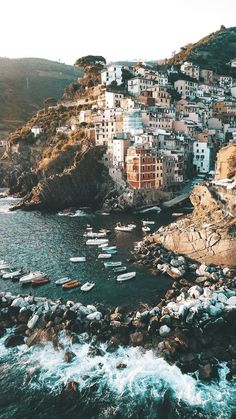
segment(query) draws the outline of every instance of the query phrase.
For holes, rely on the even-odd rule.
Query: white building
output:
[[[233,84],[233,80],[231,76],[220,76],[219,81],[219,83],[220,87],[225,88],[231,88]]]
[[[33,126],[31,129],[31,131],[35,137],[42,133],[43,132],[43,128],[38,126]]]
[[[151,79],[147,79],[142,77],[136,77],[128,81],[128,92],[133,95],[135,96],[139,96],[142,92],[147,90],[155,84],[157,83],[157,82]]]
[[[120,107],[121,103],[121,101],[124,97],[125,96],[121,93],[110,92],[106,91],[105,94],[105,106],[108,108],[116,108]]]
[[[211,152],[207,141],[195,141],[193,144],[193,164],[196,168],[197,172],[202,173],[209,173],[210,169],[210,160]]]
[[[178,80],[174,82],[174,87],[177,91],[182,97],[183,98],[194,96],[198,95],[197,94],[198,87],[198,83],[186,80]]]
[[[117,166],[122,167],[124,168],[125,164],[125,159],[127,152],[127,150],[131,144],[131,142],[129,138],[126,133],[120,133],[122,134],[117,134],[113,139],[113,166]]]
[[[108,85],[112,83],[112,82],[116,82],[118,86],[119,85],[122,84],[122,66],[118,65],[114,65],[116,66],[110,66],[105,69],[101,72],[101,83],[105,85]]]
[[[185,63],[181,65],[181,72],[195,79],[199,80],[200,70],[199,66],[195,65],[191,62],[183,62]]]

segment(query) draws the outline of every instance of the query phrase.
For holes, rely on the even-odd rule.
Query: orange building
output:
[[[128,148],[126,161],[127,163],[127,179],[131,187],[135,189],[152,188],[160,188],[163,184],[163,178],[162,161],[157,155],[156,151],[150,148],[140,145],[134,146]]]

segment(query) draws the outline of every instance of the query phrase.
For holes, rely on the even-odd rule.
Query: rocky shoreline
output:
[[[88,342],[90,346],[90,356],[105,354],[99,343],[106,343],[106,351],[113,352],[120,346],[140,346],[144,350],[153,349],[156,355],[162,357],[171,364],[175,364],[185,373],[195,373],[203,380],[217,379],[218,375],[220,362],[226,362],[229,369],[227,377],[229,381],[236,373],[236,270],[196,263],[183,256],[177,256],[163,248],[158,244],[145,242],[139,245],[134,252],[133,261],[146,265],[153,270],[157,281],[160,273],[163,269],[173,277],[173,270],[176,277],[171,288],[166,292],[165,297],[159,304],[153,307],[145,307],[141,310],[130,312],[121,307],[112,310],[103,306],[83,305],[77,302],[69,301],[64,305],[60,300],[54,301],[47,298],[19,295],[13,295],[7,292],[0,292],[0,337],[4,337],[6,332],[5,346],[9,348],[19,345],[26,344],[30,347],[37,344],[44,344],[51,341],[55,349],[64,349],[64,362],[70,362],[74,357],[73,344]],[[71,343],[69,348],[64,348],[60,338],[61,331],[67,336]],[[119,363],[116,368],[126,368],[125,363]],[[177,270],[181,273],[176,275]]]

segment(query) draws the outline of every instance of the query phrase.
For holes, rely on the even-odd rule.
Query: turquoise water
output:
[[[81,210],[76,217],[62,216],[52,213],[28,212],[18,211],[9,213],[8,208],[14,201],[10,199],[0,199],[0,231],[1,235],[0,248],[0,259],[4,259],[13,267],[23,267],[28,270],[41,270],[49,274],[51,284],[36,288],[28,287],[22,289],[18,282],[0,280],[0,289],[10,291],[14,293],[24,292],[42,296],[48,296],[52,298],[74,299],[83,303],[96,302],[108,305],[135,305],[139,303],[156,303],[172,281],[161,276],[156,277],[150,274],[146,268],[131,264],[127,264],[127,259],[131,256],[130,252],[133,248],[135,242],[140,241],[144,236],[141,227],[141,219],[154,219],[157,223],[151,227],[153,231],[165,222],[169,221],[170,217],[155,213],[144,217],[132,215],[115,215],[107,216],[97,215]],[[127,266],[130,271],[137,270],[137,277],[133,280],[122,284],[116,283],[116,277],[111,268],[104,268],[103,261],[96,258],[103,251],[95,246],[85,246],[86,238],[82,236],[86,231],[87,224],[91,225],[95,231],[101,228],[106,228],[111,230],[109,237],[109,243],[117,246],[118,252],[111,260],[120,260]],[[66,291],[54,284],[55,280],[65,275],[83,281],[94,281],[96,285],[89,293],[83,293],[78,289]],[[126,223],[134,223],[138,226],[132,233],[116,232],[114,228],[118,221]],[[74,256],[86,256],[88,262],[75,264],[70,262],[69,258]]]

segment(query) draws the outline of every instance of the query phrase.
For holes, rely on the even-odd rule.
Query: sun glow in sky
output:
[[[102,55],[108,60],[159,59],[170,57],[173,51],[178,51],[180,47],[190,42],[196,42],[202,37],[219,29],[222,24],[227,27],[235,26],[236,6],[236,0],[118,0],[0,0],[0,56],[13,58],[24,57],[37,57],[58,60],[72,65],[77,58],[87,54]]]

